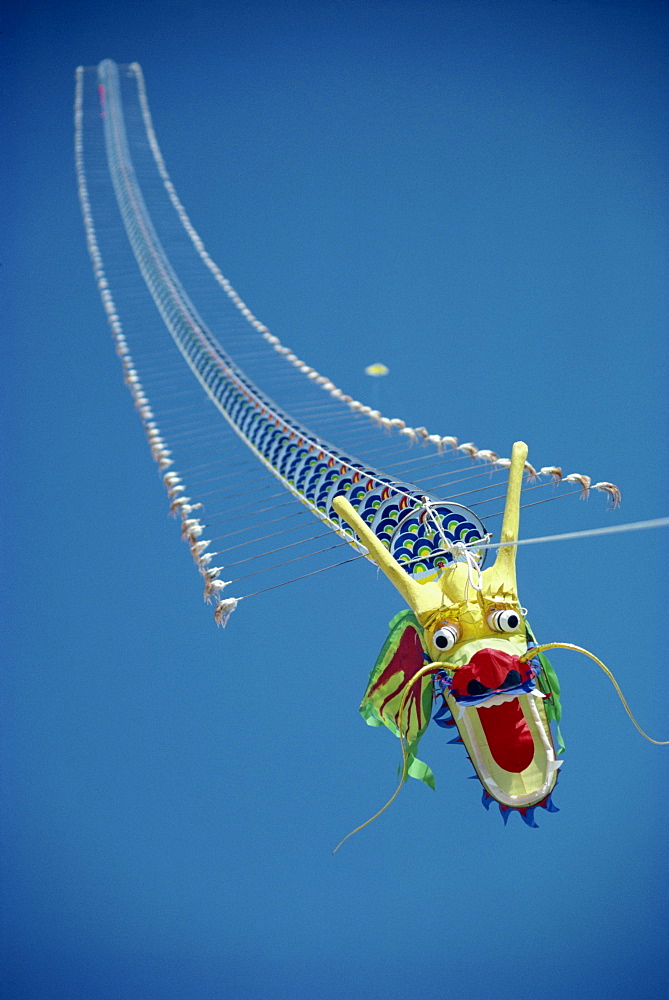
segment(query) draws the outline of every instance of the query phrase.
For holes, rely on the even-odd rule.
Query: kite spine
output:
[[[369,524],[376,517],[380,504],[390,501],[405,514],[424,510],[425,493],[385,476],[325,442],[298,423],[261,392],[219,345],[204,323],[173,270],[149,217],[134,170],[126,136],[117,66],[106,60],[98,69],[108,167],[126,231],[143,278],[172,337],[201,386],[240,438],[295,497],[353,546],[361,548],[352,532],[339,518],[331,504],[335,496],[343,495]],[[463,517],[461,536],[470,542],[483,535],[474,518]],[[192,518],[195,529],[199,522]]]

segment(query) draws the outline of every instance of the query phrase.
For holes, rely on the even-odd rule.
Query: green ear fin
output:
[[[547,656],[543,653],[539,653],[537,657],[542,668],[537,678],[537,684],[540,691],[547,696],[544,701],[544,707],[548,720],[555,723],[555,734],[557,738],[559,753],[563,752],[565,747],[559,725],[562,714],[560,695],[560,684],[556,672]],[[529,641],[536,642],[529,623],[525,621],[526,629]]]
[[[389,626],[390,631],[370,675],[368,685],[360,707],[360,712],[368,725],[377,726],[384,725],[398,737],[400,724],[399,713],[406,686],[427,660],[421,638],[422,629],[414,613],[405,609],[392,619]],[[414,757],[418,744],[429,723],[431,717],[433,692],[432,677],[428,675],[416,682],[415,688],[407,699],[403,718],[401,722],[402,732],[406,739],[409,757],[408,774],[435,788],[434,775],[428,766]]]

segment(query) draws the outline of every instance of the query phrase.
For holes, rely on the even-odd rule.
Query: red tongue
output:
[[[519,699],[477,710],[492,755],[496,763],[506,771],[519,773],[531,764],[534,754],[534,746],[532,737],[518,700]]]

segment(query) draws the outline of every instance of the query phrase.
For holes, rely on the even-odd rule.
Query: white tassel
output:
[[[183,496],[174,499],[171,504],[170,509],[170,514],[176,515],[178,507],[188,506],[190,499],[189,497],[183,497]]]
[[[201,535],[204,530],[198,519],[193,518],[191,519],[185,519],[182,523],[182,537],[186,538],[194,542]]]
[[[204,508],[202,503],[191,504],[185,503],[181,508],[181,512],[184,517],[191,513],[193,511]],[[188,497],[183,499],[189,499]]]
[[[217,553],[206,553],[203,555],[197,555],[194,553],[200,571],[204,574],[211,560]],[[208,542],[205,544],[209,544]]]
[[[586,475],[574,473],[564,477],[564,482],[575,483],[579,483],[582,488],[581,498],[587,498],[590,489],[591,479]]]
[[[222,627],[226,626],[232,613],[235,611],[238,605],[238,599],[232,598],[220,600],[215,609],[215,620],[218,625]]]
[[[211,544],[211,540],[201,540],[191,544],[191,550],[196,561],[200,559],[202,552]]]
[[[554,482],[559,482],[562,478],[562,469],[558,467],[550,466],[546,466],[539,469],[539,475],[547,475],[553,478]]]
[[[592,489],[604,492],[608,495],[609,499],[610,508],[614,509],[620,505],[621,501],[621,493],[619,488],[613,484],[608,482],[600,482],[592,485]]]
[[[218,593],[228,586],[232,581],[223,581],[215,579],[211,579],[206,581],[204,589],[204,601],[210,604],[211,597]]]

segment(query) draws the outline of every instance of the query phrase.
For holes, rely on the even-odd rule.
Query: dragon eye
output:
[[[496,631],[506,633],[511,633],[517,630],[520,625],[520,617],[518,613],[512,610],[494,610],[487,615],[487,622],[490,628]]]
[[[451,650],[460,637],[460,630],[454,622],[441,627],[434,633],[432,641],[435,647],[441,652],[447,652]]]

